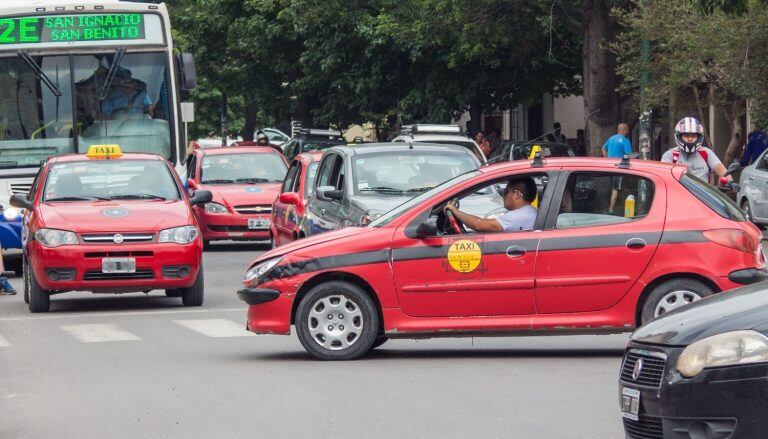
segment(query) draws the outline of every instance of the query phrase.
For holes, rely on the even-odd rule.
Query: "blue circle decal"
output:
[[[258,193],[263,191],[263,189],[259,187],[249,187],[245,188],[245,191],[251,193]]]
[[[115,218],[124,217],[128,215],[128,210],[123,208],[108,208],[101,211],[104,216]]]

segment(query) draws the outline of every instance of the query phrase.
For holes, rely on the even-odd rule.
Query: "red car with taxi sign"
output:
[[[277,199],[273,205],[272,212],[272,226],[273,248],[305,237],[308,233],[304,230],[307,211],[307,204],[313,187],[313,183],[319,163],[323,153],[319,151],[297,155],[293,160],[289,168]]]
[[[206,246],[213,240],[244,240],[271,241],[271,212],[287,170],[287,163],[283,155],[271,147],[260,147],[240,146],[211,149],[195,149],[187,159],[188,187],[192,190],[206,189],[212,193],[213,200],[205,205],[195,206],[194,210],[200,224],[203,239]]]
[[[163,288],[168,296],[181,297],[185,306],[201,306],[204,300],[204,279],[202,263],[202,242],[196,220],[190,206],[210,201],[211,193],[199,190],[191,197],[187,196],[171,164],[158,155],[122,153],[116,145],[91,146],[86,155],[67,155],[52,157],[43,164],[28,195],[15,195],[10,199],[13,206],[26,209],[23,219],[24,275],[24,295],[31,312],[47,312],[50,306],[50,296],[74,290],[107,293],[147,292]]]
[[[462,174],[408,201],[364,227],[351,227],[301,240],[265,253],[250,265],[238,296],[248,304],[247,328],[255,333],[289,334],[293,325],[304,348],[317,359],[355,359],[390,338],[444,337],[517,334],[589,334],[627,332],[643,323],[700,298],[767,278],[759,231],[728,197],[686,172],[686,166],[643,161],[588,158],[551,159],[499,164]],[[501,185],[517,177],[538,180],[539,207],[532,231],[475,233],[444,212],[446,204]]]

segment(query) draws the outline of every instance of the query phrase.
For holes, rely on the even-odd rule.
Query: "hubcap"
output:
[[[671,311],[701,299],[700,294],[685,290],[677,290],[669,293],[662,298],[657,305],[654,313],[654,317],[658,317]]]
[[[318,300],[313,304],[307,320],[309,332],[315,342],[322,347],[329,350],[342,350],[351,347],[361,336],[363,329],[363,313],[355,302],[343,295],[331,295]]]

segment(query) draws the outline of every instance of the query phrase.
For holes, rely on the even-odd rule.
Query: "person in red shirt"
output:
[[[486,156],[486,157],[490,155],[491,151],[491,147],[490,142],[486,139],[485,134],[482,130],[477,132],[475,140],[478,146],[481,150]]]

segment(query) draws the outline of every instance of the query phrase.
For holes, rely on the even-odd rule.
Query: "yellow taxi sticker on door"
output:
[[[450,245],[447,255],[448,262],[451,267],[458,272],[463,273],[468,273],[477,269],[481,262],[482,258],[482,251],[479,244],[470,240],[459,240]]]

